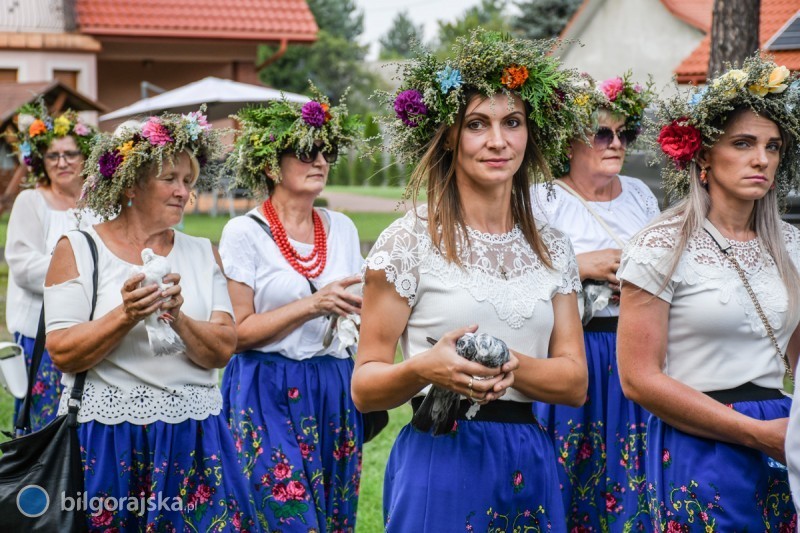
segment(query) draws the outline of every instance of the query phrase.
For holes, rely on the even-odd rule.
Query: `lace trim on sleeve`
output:
[[[556,291],[561,294],[568,294],[574,292],[580,292],[582,289],[576,257],[570,239],[561,231],[551,227],[545,227],[540,230],[542,238],[550,253],[553,269],[561,273],[561,282]]]
[[[394,285],[396,291],[399,295],[407,300],[410,307],[415,306],[417,289],[419,278],[419,265],[430,249],[431,243],[425,224],[414,211],[410,211],[405,216],[391,224],[379,237],[366,259],[362,272],[362,278],[367,269],[374,270],[383,270],[389,283]]]

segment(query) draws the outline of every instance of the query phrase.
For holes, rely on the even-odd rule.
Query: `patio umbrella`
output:
[[[308,97],[301,95],[215,77],[206,78],[172,90],[144,99],[100,117],[100,121],[118,120],[165,111],[184,113],[197,110],[200,104],[206,103],[208,120],[223,119],[233,114],[246,105],[280,99],[284,97],[289,101],[303,103],[310,101]]]

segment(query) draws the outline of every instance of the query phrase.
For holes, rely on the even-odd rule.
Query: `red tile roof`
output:
[[[800,9],[800,0],[761,0],[759,39],[762,48]],[[710,31],[697,47],[675,70],[678,83],[705,83],[707,76],[707,69],[710,56]],[[800,70],[800,50],[770,51],[778,64],[787,66],[792,71]]]
[[[662,4],[677,18],[698,29],[704,32],[710,31],[712,18],[713,6],[713,0],[661,0]]]
[[[266,41],[311,41],[315,40],[318,28],[314,18],[305,0],[76,0],[76,16],[79,33],[95,36],[116,36]]]

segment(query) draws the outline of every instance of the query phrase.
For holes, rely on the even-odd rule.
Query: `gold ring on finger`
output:
[[[473,387],[473,382],[474,378],[472,377],[470,377],[468,384],[468,388],[470,391],[470,393],[472,393]]]

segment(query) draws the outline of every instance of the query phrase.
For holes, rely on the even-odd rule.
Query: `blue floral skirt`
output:
[[[261,528],[266,531],[305,531],[329,532],[354,530],[359,490],[363,434],[362,419],[351,400],[350,385],[353,368],[352,360],[320,355],[300,362],[276,354],[249,351],[234,356],[225,371],[222,388],[224,405],[234,437],[240,472],[248,483]]]
[[[458,420],[455,431],[439,436],[417,430],[409,424],[402,429],[391,451],[384,480],[384,519],[387,533],[420,532],[488,532],[515,531],[565,533],[564,513],[558,486],[558,477],[552,443],[540,425]]]
[[[85,497],[82,504],[78,499],[64,501],[66,510],[78,506],[87,511],[89,531],[119,532],[128,531],[179,531],[228,532],[255,531],[255,517],[249,505],[247,488],[238,471],[233,441],[223,416],[213,415],[204,420],[189,419],[179,423],[156,422],[148,425],[137,425],[125,422],[111,425],[93,421],[80,424],[78,429],[85,474]]]
[[[535,413],[547,429],[555,444],[561,486],[568,528],[576,533],[608,531],[615,532],[643,531],[649,528],[648,506],[645,485],[646,426],[649,415],[643,408],[625,398],[621,388],[616,359],[617,335],[612,332],[586,332],[584,336],[589,375],[589,384],[586,404],[580,408],[540,403],[535,403]]]
[[[44,427],[56,418],[62,390],[61,378],[63,374],[55,368],[47,350],[44,350],[41,362],[33,389],[31,412],[31,431],[36,431]],[[26,367],[30,368],[35,341],[36,339],[24,336],[19,333],[14,333],[14,341],[21,346],[25,354]],[[15,398],[14,409],[14,421],[16,421],[23,401]]]
[[[786,469],[769,467],[767,456],[754,449],[689,435],[674,428],[654,416],[649,421],[648,434],[647,484],[653,530],[673,533],[701,531],[710,532],[796,532],[797,519],[791,497]],[[789,398],[774,400],[739,402],[730,406],[738,412],[760,420],[769,420],[788,416],[791,402]]]

